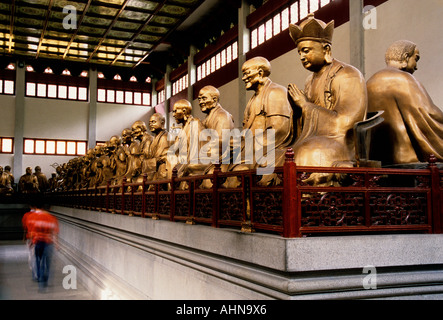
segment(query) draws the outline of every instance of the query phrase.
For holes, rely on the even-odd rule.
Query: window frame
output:
[[[23,138],[23,155],[54,156],[82,156],[86,155],[87,151],[87,141],[83,140],[65,139],[59,139],[37,138]],[[75,153],[69,152],[68,144],[74,144]],[[54,152],[48,152],[48,143],[54,144],[53,148]],[[37,144],[43,142],[43,149],[39,148]],[[32,151],[26,149],[28,148],[32,148]],[[84,150],[84,153],[78,150]]]

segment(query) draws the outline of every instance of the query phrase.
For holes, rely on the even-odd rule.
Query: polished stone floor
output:
[[[67,269],[63,272],[66,262],[60,258],[59,253],[54,251],[49,282],[46,290],[40,291],[38,287],[38,283],[32,280],[31,273],[28,262],[28,249],[26,245],[23,241],[0,241],[0,300],[95,300],[92,294],[91,295],[78,280],[76,284],[76,289],[65,289],[63,285],[63,281],[66,277],[75,274]],[[65,279],[65,287],[70,284],[74,283],[69,279]]]

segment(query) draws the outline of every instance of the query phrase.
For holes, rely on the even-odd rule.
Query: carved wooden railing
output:
[[[66,206],[75,208],[156,219],[161,219],[192,224],[206,224],[217,228],[224,227],[237,228],[247,232],[259,231],[276,233],[288,238],[300,237],[307,235],[338,234],[395,233],[419,232],[424,233],[443,233],[442,205],[443,191],[443,173],[432,158],[426,169],[335,168],[297,167],[293,160],[293,155],[289,150],[286,155],[286,163],[274,171],[275,184],[271,186],[260,186],[261,176],[257,176],[256,170],[221,173],[219,165],[211,175],[178,178],[175,173],[171,180],[155,181],[147,181],[145,177],[142,183],[128,183],[124,182],[120,185],[109,185],[93,188],[53,193],[47,194],[47,200],[53,205]],[[324,174],[340,181],[339,186],[311,186],[305,181],[319,174]],[[238,186],[225,188],[226,181],[236,179]],[[209,188],[200,188],[203,182],[209,183]]]

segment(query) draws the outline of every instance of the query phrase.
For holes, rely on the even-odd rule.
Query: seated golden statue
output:
[[[39,192],[39,187],[37,177],[32,173],[32,169],[31,167],[27,167],[26,169],[26,173],[20,177],[19,182],[19,191],[22,193],[35,193]]]
[[[204,86],[199,92],[198,98],[201,111],[206,114],[206,116],[202,123],[205,129],[213,130],[214,135],[217,139],[208,143],[207,149],[207,155],[210,159],[212,164],[216,161],[221,164],[224,163],[222,166],[222,171],[226,171],[227,165],[231,162],[228,155],[230,144],[230,136],[226,133],[234,129],[234,121],[232,115],[223,108],[220,103],[220,94],[219,90],[212,86]],[[214,152],[215,157],[210,152]]]
[[[131,128],[132,132],[132,141],[129,147],[129,153],[127,161],[127,170],[126,174],[127,182],[136,182],[139,176],[142,172],[142,157],[144,150],[148,150],[153,138],[147,131],[147,127],[144,121],[139,120],[134,123]]]
[[[384,111],[383,117],[385,121],[373,132],[370,153],[372,158],[382,161],[382,165],[394,165],[421,162],[427,162],[433,153],[438,161],[443,161],[443,112],[435,105],[424,87],[413,75],[416,70],[420,55],[416,44],[409,41],[402,40],[394,43],[389,47],[386,53],[386,61],[387,67],[373,75],[367,82],[369,111]]]
[[[167,162],[168,178],[172,177],[172,171],[176,166],[179,177],[191,174],[199,175],[204,173],[204,171],[207,165],[202,165],[199,161],[199,154],[202,144],[199,139],[200,133],[204,128],[203,124],[199,119],[195,118],[191,115],[192,109],[192,104],[188,101],[183,99],[176,102],[173,107],[173,116],[177,124],[182,125],[173,145],[169,149],[167,155]]]
[[[367,110],[367,95],[364,77],[358,69],[332,58],[332,39],[334,28],[334,20],[327,24],[310,16],[298,26],[290,24],[290,35],[297,47],[303,67],[312,72],[306,81],[304,90],[299,89],[295,84],[289,84],[288,90],[297,118],[297,138],[293,146],[296,164],[300,166],[333,167],[339,166],[352,167],[355,160],[354,133],[353,132],[354,124],[365,119]],[[314,174],[304,182],[316,185],[326,185],[335,184],[334,175],[326,174]]]
[[[271,66],[268,60],[262,57],[255,57],[245,62],[242,67],[243,76],[242,79],[245,84],[246,90],[254,91],[254,95],[250,99],[245,109],[243,124],[243,133],[245,133],[245,139],[240,142],[240,152],[234,153],[238,146],[238,141],[233,143],[233,163],[228,170],[235,171],[249,169],[258,169],[257,173],[263,176],[259,183],[262,185],[269,185],[276,182],[276,177],[273,173],[275,167],[284,165],[284,155],[288,146],[290,146],[293,139],[293,111],[288,101],[286,88],[270,80]],[[234,179],[228,179],[227,187],[235,187],[239,183]],[[248,134],[251,139],[248,140]]]
[[[47,178],[45,174],[41,172],[41,168],[40,166],[36,166],[34,169],[34,173],[37,178],[40,192],[45,192],[47,191],[49,186]]]
[[[10,194],[14,192],[13,186],[14,180],[13,176],[10,172],[10,167],[6,166],[4,170],[2,166],[0,166],[0,194]]]
[[[117,185],[121,184],[126,174],[128,167],[128,158],[130,154],[129,147],[132,141],[131,129],[127,128],[122,131],[122,137],[116,142],[117,144],[114,157],[115,163],[115,173],[113,183]]]
[[[49,186],[48,190],[50,191],[48,192],[55,192],[57,189],[57,175],[54,171],[52,174],[51,172],[51,176],[48,180]]]
[[[147,173],[147,179],[150,180],[167,179],[166,160],[168,149],[170,145],[168,139],[168,133],[165,129],[165,119],[163,115],[159,113],[154,113],[151,117],[149,123],[149,128],[154,137],[148,148],[144,150],[144,155],[142,163],[142,173]]]

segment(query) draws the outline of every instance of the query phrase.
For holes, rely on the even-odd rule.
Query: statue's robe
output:
[[[435,155],[438,161],[443,161],[443,112],[435,105],[424,87],[416,79],[412,74],[392,67],[388,67],[373,75],[367,82],[369,111],[383,111],[384,122],[373,130],[373,135],[371,140],[370,155],[372,159],[382,161],[383,165],[401,164],[419,162],[427,162],[431,154]]]
[[[293,111],[288,99],[288,94],[286,88],[267,79],[262,89],[251,97],[245,109],[243,125],[243,130],[250,130],[254,138],[253,147],[249,149],[254,151],[254,158],[252,168],[263,167],[273,168],[284,164],[284,155],[288,146],[290,146],[293,139]],[[242,144],[242,160],[234,159],[234,164],[243,163],[251,158],[244,153],[249,151],[247,145]],[[275,135],[273,144],[268,142],[268,136],[267,134],[270,129],[274,130]],[[257,130],[263,131],[263,140],[257,139]],[[273,158],[268,157],[271,153],[275,153]],[[256,157],[257,152],[262,156]]]
[[[157,134],[156,134],[149,146],[149,147],[145,155],[145,158],[142,165],[142,173],[146,173],[148,180],[166,179],[167,177],[166,162],[167,154],[170,144],[168,140],[168,133],[166,130],[162,130]]]
[[[354,124],[365,119],[367,110],[367,97],[366,84],[361,72],[351,66],[334,59],[332,63],[320,74],[313,74],[308,77],[305,88],[305,94],[309,102],[301,111],[301,116],[297,121],[300,132],[293,146],[295,163],[299,166],[331,167],[338,166],[351,166],[355,159]]]

